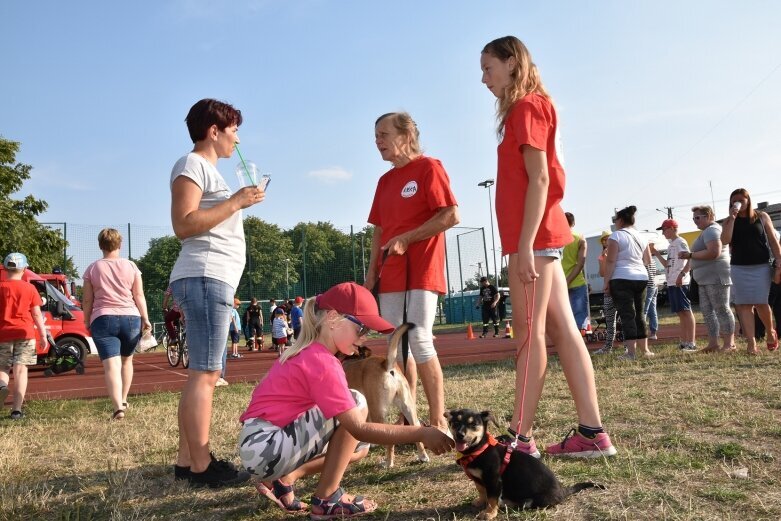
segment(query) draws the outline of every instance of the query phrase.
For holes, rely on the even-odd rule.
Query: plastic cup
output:
[[[738,211],[740,211],[742,207],[742,203],[739,201],[737,201],[733,203],[733,208]]]
[[[240,187],[251,186],[257,186],[260,175],[260,171],[255,163],[251,161],[245,161],[237,164],[235,171]]]

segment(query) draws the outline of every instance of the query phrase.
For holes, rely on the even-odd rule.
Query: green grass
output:
[[[623,364],[611,356],[595,358],[595,369],[604,423],[620,453],[615,458],[584,461],[544,458],[565,485],[589,479],[606,485],[606,491],[585,491],[549,511],[501,512],[499,520],[710,520],[781,519],[781,382],[781,356],[776,354],[750,358],[743,355],[682,355],[671,345],[658,347],[655,360]],[[0,519],[107,520],[189,520],[279,520],[283,514],[249,487],[224,490],[194,490],[172,480],[172,469],[177,441],[176,410],[179,393],[158,393],[131,397],[131,408],[124,422],[108,422],[112,407],[107,400],[30,401],[23,421],[11,422],[3,411],[0,428]],[[469,505],[477,491],[453,460],[454,455],[433,456],[430,464],[416,464],[413,447],[400,447],[395,469],[379,467],[382,449],[374,449],[368,458],[351,466],[343,482],[344,489],[369,496],[381,504],[374,520],[472,520],[478,511]],[[445,368],[446,406],[490,409],[506,423],[512,406],[514,373],[510,361]],[[535,435],[539,446],[557,442],[575,423],[574,407],[557,359],[551,359],[545,390],[538,411]],[[237,419],[246,406],[253,386],[244,384],[216,390],[212,436],[213,448],[220,457],[236,459]],[[314,477],[298,482],[301,497],[307,500],[315,485]],[[733,477],[739,469],[747,469],[748,478]],[[420,414],[426,415],[425,401],[421,399]]]

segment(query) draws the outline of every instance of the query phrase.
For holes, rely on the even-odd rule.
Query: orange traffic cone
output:
[[[510,324],[510,320],[506,320],[505,334],[505,338],[513,338],[513,333],[512,328]]]
[[[472,327],[471,323],[467,325],[467,339],[470,340],[471,340],[475,338]]]

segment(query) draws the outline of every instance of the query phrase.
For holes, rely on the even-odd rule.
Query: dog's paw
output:
[[[479,497],[476,497],[471,503],[472,506],[478,508],[485,508],[486,504],[485,500]]]
[[[381,460],[381,466],[386,469],[389,469],[394,467],[394,461],[392,460],[385,459]]]
[[[482,511],[478,514],[477,519],[482,520],[491,520],[496,518],[497,516],[497,512],[496,510],[492,511],[488,509]]]
[[[419,453],[418,456],[418,461],[422,463],[426,463],[430,462],[430,459],[427,453],[423,452],[425,453]]]

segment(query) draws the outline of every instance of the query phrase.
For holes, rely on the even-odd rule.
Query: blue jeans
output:
[[[587,285],[584,285],[568,289],[569,299],[571,307],[578,330],[585,329],[585,325],[589,315],[588,292]]]
[[[644,315],[646,316],[651,335],[657,334],[658,326],[657,299],[658,288],[654,285],[653,289],[647,289],[646,295],[646,299],[644,307]]]
[[[141,316],[121,315],[102,315],[94,320],[89,327],[101,360],[117,356],[128,357],[132,356],[141,336]]]
[[[205,277],[192,277],[172,281],[171,286],[173,295],[184,313],[186,323],[187,341],[190,359],[189,369],[197,371],[220,371],[223,366],[223,356],[226,351],[226,332],[229,328],[233,304],[234,290],[230,285],[216,279]]]

